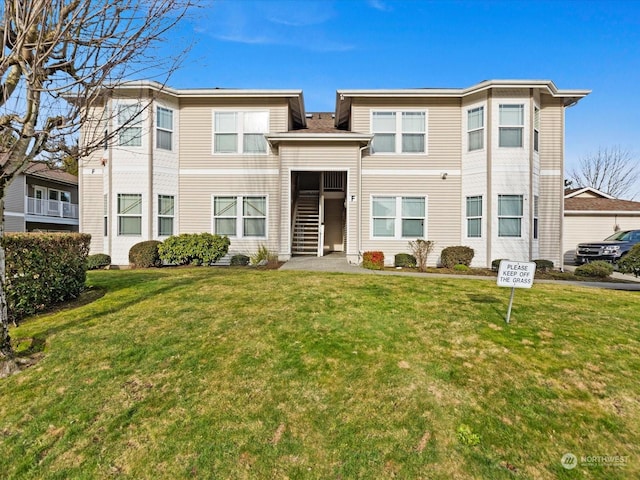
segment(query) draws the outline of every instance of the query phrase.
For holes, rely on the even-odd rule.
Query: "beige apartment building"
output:
[[[590,93],[586,90],[560,90],[550,81],[526,80],[492,80],[462,89],[337,90],[334,112],[306,113],[302,90],[172,89],[149,82],[133,82],[114,90],[96,112],[108,121],[97,130],[107,135],[121,124],[126,126],[98,152],[80,162],[80,231],[92,234],[91,253],[109,253],[114,264],[127,264],[130,246],[147,239],[162,240],[173,234],[207,232],[230,236],[230,253],[252,254],[263,244],[285,261],[293,255],[324,255],[330,252],[344,252],[347,261],[358,264],[364,251],[381,250],[390,265],[396,253],[409,252],[408,241],[423,238],[436,242],[430,263],[438,263],[439,252],[447,246],[466,245],[475,249],[474,266],[487,266],[496,258],[519,260],[548,259],[561,266],[562,256],[565,110]]]

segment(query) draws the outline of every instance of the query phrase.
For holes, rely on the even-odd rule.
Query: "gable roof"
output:
[[[62,170],[58,168],[55,168],[44,162],[30,162],[26,169],[24,170],[24,174],[30,176],[61,183],[72,185],[78,185],[78,177]]]
[[[592,187],[579,187],[581,188],[569,189],[565,190],[565,199],[577,197],[596,198],[614,199],[614,197],[610,195]]]

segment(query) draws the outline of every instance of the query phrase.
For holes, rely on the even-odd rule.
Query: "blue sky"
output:
[[[186,39],[196,42],[181,68],[171,79],[170,85],[177,88],[205,88],[209,87],[303,89],[307,111],[334,111],[336,89],[373,88],[467,87],[487,79],[551,79],[561,89],[591,89],[593,93],[566,112],[566,163],[569,168],[582,156],[603,147],[616,145],[631,151],[640,157],[640,0],[610,1],[513,1],[273,0],[218,0],[202,4],[196,16],[173,33],[176,46]]]

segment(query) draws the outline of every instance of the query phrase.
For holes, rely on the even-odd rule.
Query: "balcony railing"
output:
[[[31,197],[26,197],[26,214],[33,215],[74,219],[78,219],[78,205],[68,202],[64,202],[55,200],[39,199]]]

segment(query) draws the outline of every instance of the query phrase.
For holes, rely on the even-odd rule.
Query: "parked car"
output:
[[[602,260],[615,263],[629,251],[635,244],[640,243],[640,230],[627,230],[625,231],[620,231],[608,237],[602,241],[597,242],[581,243],[577,246],[575,256],[575,263],[579,265],[593,261]]]

